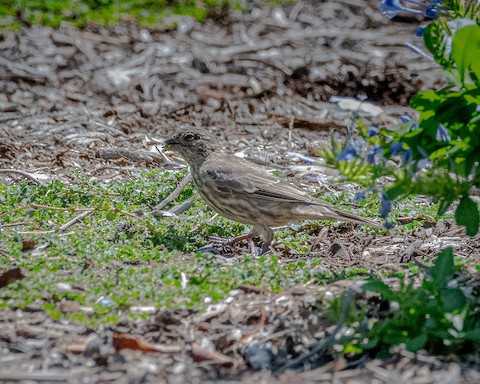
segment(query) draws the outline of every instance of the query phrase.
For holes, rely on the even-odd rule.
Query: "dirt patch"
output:
[[[336,330],[321,313],[324,303],[360,282],[338,281],[331,285],[295,287],[280,294],[273,294],[260,287],[245,287],[232,291],[227,299],[200,312],[185,309],[160,311],[145,321],[132,322],[94,329],[63,321],[53,321],[42,311],[0,311],[2,353],[0,376],[2,382],[32,381],[37,382],[172,382],[207,383],[211,382],[236,383],[270,382],[287,383],[295,382],[308,383],[363,383],[380,382],[475,383],[480,379],[479,370],[449,359],[401,351],[389,360],[356,360],[334,359],[321,348],[326,336]],[[291,371],[300,368],[308,368],[299,372]]]
[[[126,25],[108,29],[97,28],[81,31],[66,26],[56,30],[45,28],[25,28],[17,33],[5,33],[0,46],[2,62],[0,108],[1,112],[0,154],[3,165],[45,173],[53,177],[62,177],[73,169],[80,168],[89,176],[98,177],[110,172],[111,161],[118,160],[125,166],[164,166],[163,157],[130,152],[148,151],[177,126],[186,124],[208,126],[226,140],[224,144],[236,150],[268,149],[268,161],[283,154],[284,148],[304,150],[314,146],[331,128],[343,131],[352,114],[327,102],[331,95],[362,97],[385,107],[386,112],[372,122],[389,123],[410,109],[404,108],[411,96],[423,88],[434,87],[440,83],[434,65],[404,47],[406,41],[418,42],[413,33],[418,23],[415,19],[394,23],[378,14],[376,1],[355,4],[347,2],[301,3],[287,9],[254,8],[249,14],[235,14],[200,25],[187,18],[180,20],[176,31],[150,31]],[[116,149],[115,157],[105,151]]]

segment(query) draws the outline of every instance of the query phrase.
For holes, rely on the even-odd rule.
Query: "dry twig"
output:
[[[156,206],[155,205],[154,209],[149,213],[152,214],[163,209],[164,208],[178,197],[182,191],[191,180],[191,175],[189,172],[180,182],[173,192],[163,200]]]
[[[32,181],[37,185],[42,185],[42,182],[39,180],[33,175],[24,171],[13,169],[0,169],[0,173],[7,173],[18,174],[23,176],[28,179]]]

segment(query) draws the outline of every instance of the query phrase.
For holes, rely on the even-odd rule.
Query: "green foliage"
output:
[[[478,26],[467,26],[457,31],[453,40],[452,51],[452,58],[456,65],[461,82],[465,83],[465,77],[469,75],[473,75],[477,86],[478,86],[480,78],[480,61],[478,58],[478,54],[480,50],[480,27]]]
[[[470,237],[476,235],[479,229],[479,205],[469,198],[472,189],[480,186],[480,27],[475,20],[454,20],[450,23],[443,19],[434,21],[424,30],[424,43],[443,70],[449,85],[437,91],[427,90],[418,93],[411,101],[411,105],[419,114],[418,122],[410,121],[396,127],[378,129],[378,134],[370,135],[367,126],[358,121],[358,137],[342,144],[337,142],[321,152],[347,179],[361,184],[367,188],[378,191],[386,202],[417,194],[430,196],[439,201],[439,215],[444,214],[455,200],[461,200],[454,215],[458,224],[465,226]],[[468,1],[465,8],[458,2],[445,2],[454,15],[478,15],[479,7]],[[347,159],[340,155],[347,149],[356,154]],[[378,185],[377,181],[386,175],[390,181],[383,185]]]
[[[0,289],[0,308],[33,307],[46,309],[54,318],[64,317],[92,325],[115,322],[128,316],[141,316],[130,311],[130,307],[141,306],[202,308],[205,299],[219,300],[241,284],[262,285],[273,291],[279,291],[297,284],[351,279],[371,274],[367,269],[349,268],[338,274],[332,273],[321,258],[280,262],[277,256],[256,258],[247,256],[231,264],[205,254],[194,254],[195,250],[209,242],[209,235],[230,238],[245,233],[244,225],[214,215],[200,198],[195,199],[192,207],[177,217],[155,217],[147,213],[174,190],[186,172],[151,171],[132,175],[132,179],[111,183],[92,182],[79,173],[71,173],[69,184],[56,180],[39,186],[26,183],[12,185],[0,184],[0,247],[20,267],[26,278]],[[277,241],[289,255],[304,254],[311,247],[310,234],[318,232],[318,222],[309,222],[276,232]],[[432,216],[432,207],[417,207],[413,200],[402,209],[418,211],[421,216]],[[60,227],[79,215],[82,209],[92,210],[91,214],[62,232]],[[66,301],[73,301],[91,310],[64,313],[63,306]],[[171,206],[179,204],[194,195],[193,186],[187,186]],[[345,195],[323,197],[344,208]],[[35,245],[33,251],[23,251],[23,240],[32,240]],[[9,258],[0,256],[0,270],[11,267]],[[373,209],[374,199],[362,201],[363,209]],[[182,275],[188,279],[186,286],[182,287]]]
[[[421,193],[426,188],[430,195],[439,199],[442,203],[442,208],[444,212],[453,200],[463,196],[456,213],[457,224],[466,225],[469,236],[478,233],[478,206],[467,197],[472,187],[480,187],[480,174],[477,170],[480,160],[480,70],[480,25],[469,25],[458,30],[452,40],[451,53],[448,60],[443,64],[445,69],[450,71],[450,85],[439,91],[421,91],[412,101],[412,105],[419,113],[418,127],[412,127],[405,133],[397,134],[393,141],[403,142],[412,153],[412,162],[417,165],[423,159],[428,158],[432,165],[416,182]],[[426,29],[425,43],[436,38],[439,42],[439,37],[430,35]],[[428,190],[428,184],[436,181],[437,187],[433,190]],[[435,53],[445,54],[444,47]],[[468,209],[463,208],[468,203]]]
[[[82,27],[89,23],[95,23],[103,25],[109,25],[113,23],[117,23],[121,20],[134,19],[141,25],[149,26],[158,25],[164,18],[173,14],[191,16],[200,21],[204,21],[208,14],[232,8],[240,8],[241,2],[234,0],[206,0],[201,2],[193,0],[177,0],[173,1],[165,0],[5,0],[0,6],[0,19],[5,18],[3,25],[9,28],[17,28],[21,23],[46,25],[57,28],[62,22],[68,22],[76,26]],[[22,15],[18,19],[17,15]]]
[[[480,27],[478,23],[479,6],[470,1],[464,8],[459,1],[447,1],[443,4],[457,17],[469,17],[476,20],[458,20],[457,24],[444,20],[434,21],[424,30],[424,44],[442,69],[449,84],[441,90],[425,90],[414,97],[411,104],[418,114],[418,121],[408,121],[396,127],[373,129],[359,121],[357,134],[343,144],[335,138],[328,148],[323,148],[321,152],[330,164],[336,167],[346,179],[357,182],[382,197],[381,212],[388,213],[392,201],[415,195],[431,196],[438,201],[438,214],[443,215],[455,200],[459,201],[455,211],[456,222],[465,227],[468,235],[475,236],[479,232],[480,218],[478,203],[471,197],[473,189],[480,187],[480,55]],[[399,288],[394,289],[380,280],[372,280],[363,286],[369,302],[350,306],[346,324],[354,334],[338,341],[344,355],[367,354],[378,357],[387,356],[402,346],[413,353],[422,349],[435,354],[480,354],[480,298],[460,285],[461,279],[456,279],[452,248],[447,248],[440,253],[435,263],[417,285],[413,279],[401,280]],[[334,302],[331,308],[337,322],[342,316],[342,303]]]
[[[455,213],[455,217],[458,224],[466,227],[467,233],[470,236],[475,236],[478,231],[480,222],[480,218],[477,204],[473,201],[467,196],[464,196],[460,201]]]
[[[210,236],[233,237],[243,233],[245,226],[220,217],[212,219],[213,214],[198,197],[188,211],[176,217],[155,217],[147,213],[174,190],[186,172],[155,172],[138,173],[130,180],[106,184],[86,181],[80,174],[71,174],[72,184],[67,184],[57,180],[38,186],[25,183],[14,185],[0,184],[0,249],[11,257],[27,277],[0,289],[0,308],[24,308],[32,306],[46,310],[54,318],[66,318],[94,325],[101,323],[114,323],[126,317],[141,316],[130,311],[132,307],[152,306],[156,308],[171,307],[203,307],[205,299],[220,300],[241,284],[263,285],[268,289],[277,291],[323,277],[314,267],[322,261],[317,259],[286,263],[279,263],[277,256],[256,258],[246,256],[229,266],[210,255],[192,253],[208,241]],[[81,209],[95,209],[90,215],[63,232],[59,228],[80,214]],[[64,311],[66,301],[75,302],[90,310]],[[174,205],[192,196],[192,186],[184,188]],[[0,271],[11,267],[9,259],[1,254]],[[22,251],[24,239],[35,243],[33,251]],[[286,235],[286,245],[300,240]],[[132,216],[136,212],[145,212],[139,219]],[[182,275],[189,279],[183,288]]]
[[[354,335],[340,340],[345,354],[351,354],[351,346],[356,345],[356,353],[366,353],[376,356],[388,356],[394,348],[403,345],[408,351],[415,352],[424,349],[431,353],[446,355],[452,353],[460,354],[473,352],[480,353],[480,319],[478,315],[480,308],[479,297],[469,296],[459,287],[455,277],[455,270],[452,249],[448,247],[439,254],[434,265],[430,270],[429,276],[425,276],[418,287],[411,279],[402,281],[399,289],[392,289],[382,281],[373,280],[363,285],[362,289],[370,297],[367,309],[363,305],[359,311],[353,305],[346,325],[354,329]],[[334,308],[341,308],[340,304],[335,304]]]
[[[456,19],[461,18],[468,18],[473,19],[477,17],[480,11],[480,4],[477,4],[478,2],[471,0],[443,0],[444,7],[443,8],[448,11],[451,15],[451,17]]]

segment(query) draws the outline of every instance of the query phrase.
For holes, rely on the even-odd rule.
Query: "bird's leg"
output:
[[[258,234],[259,235],[263,235],[264,239],[264,241],[263,245],[258,254],[258,256],[262,255],[268,252],[270,246],[274,238],[274,233],[272,229],[270,227],[266,226],[261,226],[255,225],[252,230],[251,234],[254,235]]]

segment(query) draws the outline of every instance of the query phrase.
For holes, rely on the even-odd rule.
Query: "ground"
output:
[[[305,165],[297,154],[313,157],[335,132],[344,135],[353,113],[329,102],[331,96],[364,97],[384,110],[379,116],[361,115],[369,124],[392,125],[403,115],[415,116],[407,101],[421,89],[437,89],[444,83],[435,64],[405,47],[406,42],[422,46],[414,31],[424,20],[414,18],[387,19],[378,12],[376,1],[331,1],[323,2],[298,2],[280,9],[257,4],[248,12],[210,18],[203,25],[189,18],[172,18],[175,28],[143,29],[127,22],[109,28],[90,26],[82,30],[64,25],[59,28],[27,27],[1,35],[0,45],[0,179],[2,183],[0,294],[0,381],[87,382],[275,382],[358,383],[381,382],[463,383],[480,381],[479,364],[400,350],[387,360],[350,360],[319,351],[301,359],[336,328],[324,308],[332,299],[359,286],[360,280],[375,276],[416,279],[415,269],[428,265],[442,247],[453,246],[457,259],[472,275],[480,261],[479,238],[467,238],[449,217],[437,221],[433,202],[420,197],[404,203],[393,210],[399,224],[393,231],[373,231],[337,224],[308,223],[278,230],[272,254],[258,259],[252,253],[252,244],[243,244],[220,255],[196,254],[192,251],[208,242],[208,235],[237,235],[244,228],[215,217],[196,197],[192,211],[171,211],[195,193],[190,185],[168,204],[162,204],[186,174],[185,166],[175,154],[162,150],[162,141],[179,126],[204,126],[216,133],[225,149],[264,165],[320,197],[363,215],[375,215],[379,207],[375,196],[360,204],[352,199],[359,187],[343,182],[334,171],[319,163]],[[158,232],[144,236],[145,227],[151,224],[147,211],[159,204],[162,217],[155,222]]]

